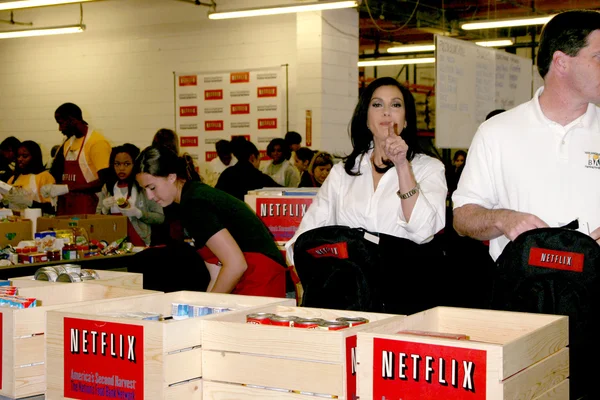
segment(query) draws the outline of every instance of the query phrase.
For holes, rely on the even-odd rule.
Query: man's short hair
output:
[[[232,149],[231,144],[229,141],[225,140],[220,140],[215,143],[215,147],[217,154],[222,155],[229,155],[232,153]]]
[[[73,103],[64,103],[56,109],[55,113],[65,117],[72,117],[86,124],[88,123],[83,119],[82,115],[82,111],[79,106]]]
[[[588,45],[587,39],[590,33],[600,29],[600,12],[591,10],[573,10],[561,13],[553,17],[544,27],[541,34],[537,58],[537,63],[538,71],[543,79],[548,72],[555,52],[560,51],[574,58],[581,49]]]
[[[297,144],[297,145],[301,144],[302,138],[300,134],[298,132],[294,131],[290,131],[288,132],[287,132],[284,138],[285,142],[289,145],[288,146]]]

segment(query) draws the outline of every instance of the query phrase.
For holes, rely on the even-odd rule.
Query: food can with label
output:
[[[297,317],[291,316],[284,316],[274,315],[270,317],[270,325],[278,326],[282,326],[293,327],[295,322],[297,319]]]
[[[96,271],[91,269],[81,269],[80,274],[83,280],[94,280],[99,279],[99,277]]]
[[[318,318],[297,318],[295,322],[294,323],[294,328],[314,329],[318,329],[321,324],[325,320]]]
[[[63,273],[59,275],[58,276],[56,280],[58,282],[82,282],[82,278],[79,274],[72,272],[68,272],[70,273]]]
[[[345,322],[334,320],[325,320],[320,324],[319,329],[320,329],[332,331],[345,329],[349,327],[351,325],[347,322]]]
[[[361,317],[339,317],[341,318],[336,318],[336,321],[346,322],[350,324],[348,325],[351,327],[364,324],[369,322],[369,320],[365,318]]]
[[[212,307],[207,306],[195,305],[190,305],[188,308],[188,312],[190,317],[198,317],[212,314],[214,312],[213,311]]]
[[[54,269],[38,269],[35,273],[34,278],[35,280],[56,282],[58,275]]]
[[[252,314],[247,314],[246,319],[246,323],[253,324],[271,325],[271,323],[270,318],[274,316],[274,314],[270,313],[250,313]]]

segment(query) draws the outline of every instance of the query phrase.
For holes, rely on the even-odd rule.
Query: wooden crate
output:
[[[143,289],[143,274],[139,273],[132,273],[120,271],[102,270],[95,270],[100,279],[85,281],[85,283],[105,285],[108,286],[117,286],[134,289]],[[52,282],[35,280],[33,276],[24,276],[22,277],[10,278],[11,284],[15,286],[22,287],[52,285],[56,284],[60,285],[65,284],[71,284],[68,282]]]
[[[19,296],[34,297],[40,301],[38,307],[26,309],[17,309],[0,307],[0,336],[2,363],[0,374],[1,381],[0,395],[10,398],[20,398],[44,393],[46,383],[45,376],[45,315],[48,310],[53,310],[66,305],[85,304],[119,298],[129,297],[133,298],[159,294],[159,292],[98,285],[91,285],[83,283],[75,285],[36,286],[19,288]]]
[[[205,400],[240,399],[315,399],[316,397],[293,392],[315,393],[333,396],[339,399],[353,399],[356,393],[356,375],[354,359],[357,332],[370,330],[380,326],[397,325],[405,316],[337,310],[272,305],[262,308],[259,312],[265,312],[311,318],[333,319],[344,316],[358,316],[370,319],[370,323],[336,331],[313,330],[265,325],[247,324],[245,313],[224,314],[212,319],[203,321],[203,341],[202,356]]]
[[[359,395],[361,400],[372,399],[450,399],[481,400],[533,399],[546,400],[568,399],[569,356],[568,351],[568,317],[554,315],[534,314],[460,308],[437,307],[407,317],[402,322],[400,329],[386,327],[358,335]],[[439,337],[396,333],[405,330],[467,335],[470,340],[461,340]]]
[[[239,313],[242,319],[249,310],[269,304],[279,304],[294,305],[296,300],[290,299],[180,291],[153,297],[132,299],[126,302],[110,302],[58,310],[48,313],[47,338],[48,382],[46,399],[76,398],[81,387],[68,387],[71,370],[80,371],[87,370],[104,376],[119,375],[136,382],[136,389],[128,389],[136,398],[153,399],[202,399],[202,349],[203,343],[202,322],[222,315]],[[104,331],[134,336],[137,344],[135,364],[124,359],[106,357],[98,354],[89,357],[74,353],[68,344],[74,344],[71,328],[78,329],[83,326],[103,326]],[[167,316],[171,315],[171,303],[183,303],[219,307],[230,307],[241,311],[233,311],[182,320],[169,320],[159,321],[130,319],[97,314],[101,313],[127,311],[137,311],[156,312]]]

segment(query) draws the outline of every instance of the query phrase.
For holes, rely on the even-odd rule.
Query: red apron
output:
[[[65,155],[64,170],[62,178],[62,183],[68,185],[69,189],[69,193],[58,197],[57,215],[90,214],[95,214],[98,201],[98,197],[95,193],[87,194],[89,193],[74,192],[84,187],[87,183],[79,164],[79,158],[84,149],[86,135],[83,140],[80,148],[78,152],[76,160],[67,161]],[[68,148],[67,155],[70,148]]]
[[[285,274],[286,268],[265,255],[253,252],[243,252],[247,265],[247,269],[242,276],[232,292],[234,294],[285,298],[286,294],[286,283]],[[220,260],[205,246],[197,251],[207,263],[218,264]]]

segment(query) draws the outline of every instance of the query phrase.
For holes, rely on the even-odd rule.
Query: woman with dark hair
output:
[[[56,213],[49,197],[42,197],[41,193],[41,187],[47,184],[55,184],[55,179],[44,166],[41,149],[39,145],[33,141],[25,141],[20,143],[16,153],[16,163],[14,175],[8,179],[7,183],[20,190],[11,191],[4,197],[4,201],[8,203],[11,208],[16,209],[23,209],[29,206],[36,208],[41,208],[43,213],[48,214]]]
[[[316,152],[311,149],[307,147],[302,147],[294,152],[292,161],[299,172],[301,176],[302,181],[304,174],[307,170]]]
[[[4,139],[0,144],[0,181],[7,182],[10,177],[14,174],[14,170],[16,166],[17,153],[21,143],[20,140],[13,136],[11,136]]]
[[[303,219],[293,238],[286,243],[288,259],[293,262],[293,244],[301,233],[323,226],[341,225],[408,239],[419,244],[430,242],[436,233],[443,229],[445,222],[445,203],[447,191],[443,163],[437,159],[427,155],[418,143],[415,102],[411,92],[392,78],[384,77],[372,82],[361,94],[350,124],[350,133],[353,149],[350,155],[334,166]]]
[[[151,242],[151,225],[157,225],[164,222],[164,214],[161,206],[154,202],[147,199],[144,191],[140,189],[136,182],[135,161],[140,152],[139,148],[132,144],[127,143],[112,149],[110,157],[110,172],[99,196],[98,206],[96,210],[97,214],[123,215],[128,217],[128,240],[136,246],[149,246]]]
[[[150,146],[143,151],[135,163],[138,168],[137,181],[145,190],[148,198],[165,207],[173,203],[179,204],[182,217],[181,223],[202,256],[211,278],[207,291],[211,292],[280,297],[285,297],[286,286],[284,260],[269,231],[253,211],[243,202],[224,192],[197,181],[190,181],[184,171],[185,165],[175,153],[163,147]]]
[[[303,173],[299,187],[321,187],[334,165],[333,158],[328,152],[318,152],[313,157],[306,171]]]
[[[272,159],[266,163],[262,169],[262,172],[270,176],[275,182],[284,187],[298,187],[300,180],[300,175],[299,173],[290,162],[291,152],[284,139],[280,138],[276,138],[271,141],[267,147],[267,155]]]

